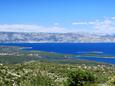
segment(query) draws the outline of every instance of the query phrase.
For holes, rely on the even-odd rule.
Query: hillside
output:
[[[79,65],[79,64],[72,65],[68,64],[59,64],[44,62],[37,62],[31,61],[33,62],[28,62],[21,64],[0,64],[0,86],[104,86],[114,86],[114,83],[113,85],[108,85],[110,84],[112,83],[111,78],[108,77],[113,77],[113,76],[115,73],[115,68],[114,66],[100,65],[90,65],[90,66],[83,64]],[[107,85],[105,84],[109,84]],[[75,81],[76,80],[78,81]]]
[[[12,32],[0,32],[0,43],[88,43],[86,42],[90,43],[95,42],[93,43],[98,42],[115,42],[115,35],[113,34],[108,34],[98,35],[94,33],[90,34],[92,33],[82,33],[84,32],[80,33],[81,32],[73,33],[28,33]]]

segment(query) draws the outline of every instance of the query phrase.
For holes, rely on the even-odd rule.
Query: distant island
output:
[[[105,42],[103,43],[108,42],[115,42],[115,34],[103,34],[99,35],[101,34],[91,33],[80,32],[72,33],[41,33],[43,32],[39,33],[35,33],[19,32],[0,32],[0,43],[94,43],[103,42],[101,43]]]

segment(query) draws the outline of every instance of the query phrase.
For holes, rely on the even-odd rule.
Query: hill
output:
[[[16,32],[0,32],[0,43],[90,43],[94,42],[92,43],[99,42],[115,42],[115,35],[113,34],[105,34],[101,35],[94,33],[85,33],[81,32],[80,34],[80,32],[74,33],[28,33],[24,32],[26,33]]]

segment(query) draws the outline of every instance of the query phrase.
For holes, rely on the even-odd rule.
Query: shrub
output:
[[[93,74],[87,71],[78,70],[76,71],[70,71],[68,75],[68,82],[69,86],[90,86],[90,84],[95,83],[96,78],[95,77]]]
[[[115,76],[111,76],[113,77],[110,77],[107,83],[109,86],[115,86]]]

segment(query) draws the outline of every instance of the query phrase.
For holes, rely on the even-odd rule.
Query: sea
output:
[[[25,47],[29,47],[25,50],[36,50],[43,51],[52,52],[64,54],[74,54],[77,56],[73,57],[74,58],[78,58],[82,60],[89,60],[93,61],[102,62],[113,64],[115,64],[115,43],[0,43],[1,47],[2,45],[7,46],[14,46]],[[96,56],[85,57],[85,56],[78,57],[77,55],[81,55],[79,54],[96,54]],[[102,55],[104,57],[95,57],[98,55]]]

